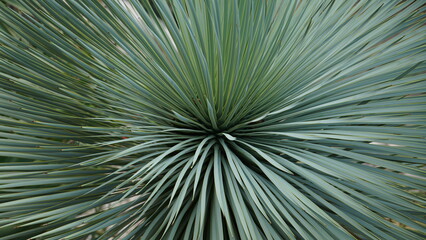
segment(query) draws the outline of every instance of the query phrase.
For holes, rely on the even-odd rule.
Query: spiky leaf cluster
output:
[[[424,7],[422,1],[353,1],[197,0],[155,1],[155,10],[139,1],[93,1],[71,0],[45,1],[4,1],[0,2],[0,155],[10,157],[0,163],[0,238],[4,240],[17,239],[193,239],[420,239],[425,230],[422,218],[424,201],[411,192],[424,190],[421,167],[425,160],[426,83]]]

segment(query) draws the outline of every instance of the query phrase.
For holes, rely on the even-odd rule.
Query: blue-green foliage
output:
[[[0,240],[31,239],[307,239],[317,240],[340,239],[420,239],[424,233],[424,201],[418,193],[424,190],[423,167],[426,159],[425,38],[424,13],[426,9],[421,1],[357,0],[340,1],[318,0],[307,1],[279,0],[197,0],[155,1],[155,10],[137,0],[104,0],[12,1],[0,0],[0,156],[7,156],[0,163]]]

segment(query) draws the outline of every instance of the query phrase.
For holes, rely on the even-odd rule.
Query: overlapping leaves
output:
[[[420,1],[178,1],[155,1],[156,11],[137,1],[21,1],[13,5],[1,0],[0,64],[0,155],[17,158],[0,163],[0,236],[4,239],[79,239],[90,236],[99,239],[420,239],[424,231],[424,200],[411,193],[424,190],[423,167],[425,158],[426,106],[424,16],[424,7]],[[407,226],[403,228],[393,224],[391,220]]]

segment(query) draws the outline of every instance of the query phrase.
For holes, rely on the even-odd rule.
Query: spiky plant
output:
[[[340,239],[420,239],[425,232],[423,200],[412,192],[424,189],[422,166],[425,160],[426,83],[424,7],[422,1],[355,0],[345,1],[205,0],[155,1],[155,11],[137,1],[90,0],[2,1],[0,8],[1,23],[0,38],[0,155],[8,157],[0,165],[0,236],[1,240],[20,239],[312,239],[317,240]]]

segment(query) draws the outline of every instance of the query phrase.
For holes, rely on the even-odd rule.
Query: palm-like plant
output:
[[[424,200],[412,194],[413,189],[424,190],[421,167],[425,159],[425,44],[424,7],[421,1],[277,1],[235,0],[155,2],[156,11],[136,1],[34,1],[19,1],[13,6],[3,0],[0,7],[0,155],[10,157],[0,164],[0,235],[1,239],[164,239],[418,239],[425,232],[422,217]],[[407,226],[403,228],[393,224],[391,220]]]

